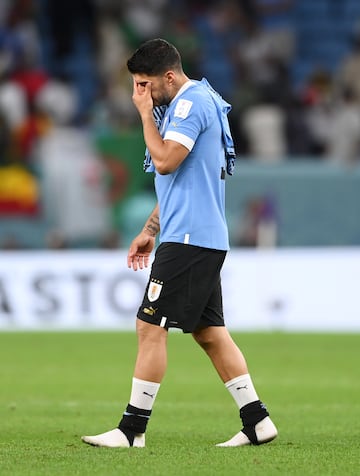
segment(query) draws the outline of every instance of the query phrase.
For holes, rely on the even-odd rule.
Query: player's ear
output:
[[[175,77],[175,73],[172,71],[170,70],[166,72],[164,76],[168,84],[171,85],[174,83]]]

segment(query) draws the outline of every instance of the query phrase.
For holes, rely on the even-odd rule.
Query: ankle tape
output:
[[[137,434],[145,433],[147,424],[149,420],[152,410],[147,410],[141,409],[128,404],[121,420],[119,423],[118,428],[125,434],[128,439],[131,447],[133,445],[134,439]]]
[[[255,425],[269,415],[265,405],[259,400],[257,400],[246,405],[240,409],[240,417],[242,420],[244,426],[241,431],[248,437],[251,443],[257,445],[259,444],[255,430]]]

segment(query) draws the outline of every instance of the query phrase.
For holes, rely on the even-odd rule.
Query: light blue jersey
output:
[[[172,242],[181,243],[219,250],[229,250],[228,231],[225,216],[225,174],[226,166],[224,146],[222,138],[222,128],[214,101],[205,85],[197,81],[189,81],[180,90],[169,106],[160,129],[161,136],[167,140],[172,140],[182,144],[190,151],[187,157],[173,174],[161,175],[155,171],[155,186],[160,212],[160,242]]]

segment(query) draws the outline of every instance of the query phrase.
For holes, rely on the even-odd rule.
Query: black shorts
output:
[[[186,332],[192,332],[196,329],[211,326],[224,326],[220,272],[227,252],[177,243],[162,243],[157,249],[150,276],[142,304],[139,309],[137,317],[142,320],[152,324],[158,325],[167,329],[171,327],[179,328]]]

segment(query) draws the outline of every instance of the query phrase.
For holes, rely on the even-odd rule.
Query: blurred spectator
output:
[[[248,14],[244,35],[239,45],[237,57],[242,73],[242,80],[245,76],[246,81],[252,83],[263,92],[266,88],[272,95],[272,99],[282,105],[289,95],[291,86],[288,71],[288,66],[293,56],[294,50],[294,36],[293,25],[291,21],[294,1],[264,0],[252,1],[251,15]],[[249,11],[248,7],[245,11]]]
[[[7,125],[12,129],[19,127],[25,120],[27,115],[27,111],[26,96],[24,91],[21,86],[13,82],[3,80],[3,82],[0,78],[0,110],[5,116]]]
[[[302,99],[306,107],[305,116],[308,128],[311,134],[311,148],[310,153],[315,156],[324,156],[331,132],[332,110],[332,77],[329,72],[322,69],[316,69],[310,76],[301,94]]]
[[[254,159],[268,162],[277,162],[283,160],[286,156],[287,152],[285,114],[283,109],[275,102],[264,94],[263,100],[249,108],[242,116],[242,125],[249,147],[248,152]]]
[[[289,78],[286,64],[279,58],[275,54],[266,36],[256,30],[251,31],[246,40],[241,43],[239,51],[239,60],[244,75],[248,81],[253,83],[255,87],[261,90],[268,89],[276,100],[281,105],[285,102],[289,94],[290,86]]]
[[[326,153],[332,161],[341,165],[350,166],[358,163],[360,156],[360,104],[356,101],[356,96],[352,89],[346,88],[342,93],[342,97],[334,109],[332,120],[332,125],[329,136],[328,145]]]
[[[132,80],[128,73],[126,66],[126,61],[129,55],[129,51],[126,34],[121,27],[121,15],[114,15],[112,8],[103,8],[98,19],[98,40],[97,61],[101,85],[96,102],[91,111],[91,119],[97,133],[108,132],[108,129],[133,126],[137,121],[136,111],[132,102]]]
[[[36,25],[35,20],[37,8],[37,3],[33,0],[12,0],[10,3],[11,8],[9,9],[7,21],[7,26],[20,43],[20,54],[16,66],[17,69],[21,64],[25,69],[27,65],[32,66],[41,64],[40,63],[41,52],[40,39]]]
[[[243,214],[237,234],[234,238],[234,245],[242,247],[275,247],[277,244],[277,228],[278,226],[274,199],[270,196],[262,196],[258,197],[251,197],[245,204]]]
[[[72,121],[75,116],[77,109],[78,96],[76,91],[72,86],[72,85],[65,81],[55,80],[50,80],[38,94],[36,98],[36,109],[47,115],[56,125],[63,125]]]
[[[110,226],[108,204],[106,199],[105,180],[105,171],[92,143],[91,138],[87,132],[71,125],[76,107],[76,101],[71,87],[54,83],[48,86],[39,97],[38,105],[41,110],[49,115],[53,122],[53,128],[41,139],[37,152],[38,164],[42,180],[45,214],[52,228],[57,230],[66,243],[80,241],[98,241],[108,230]],[[58,108],[59,101],[62,107]]]
[[[259,25],[273,57],[283,62],[288,63],[292,60],[294,54],[296,43],[296,38],[294,24],[295,7],[298,0],[255,0],[258,16]]]
[[[353,37],[352,48],[351,52],[346,56],[341,64],[340,64],[335,77],[335,94],[345,89],[352,91],[358,104],[360,105],[360,32],[355,32]]]
[[[31,109],[34,103],[36,97],[43,87],[45,86],[49,79],[49,76],[42,70],[37,68],[36,65],[30,65],[26,63],[19,62],[18,66],[12,75],[11,80],[20,87],[25,94],[26,99],[29,109]]]
[[[292,56],[294,40],[284,42],[285,30],[289,28],[289,22],[280,21],[276,16],[279,12],[291,10],[292,2],[251,2],[247,1],[239,1],[242,11],[242,17],[247,20],[242,22],[242,36],[237,45],[234,60],[237,70],[237,80],[239,87],[235,88],[231,101],[233,105],[233,110],[230,117],[234,130],[241,133],[235,132],[235,144],[240,153],[245,154],[250,152],[253,142],[249,143],[249,130],[246,125],[246,133],[244,137],[241,123],[248,123],[249,110],[255,113],[250,116],[256,115],[256,124],[259,117],[257,113],[262,102],[271,102],[271,109],[268,104],[260,116],[272,117],[272,121],[282,122],[283,108],[289,101],[291,94],[291,84],[289,72],[289,64]],[[280,148],[282,154],[286,149],[286,145]],[[269,151],[270,156],[274,153]],[[243,121],[239,120],[243,116]],[[263,151],[259,152],[263,156]]]
[[[25,112],[25,116],[22,121],[17,124],[14,128],[14,140],[16,147],[18,157],[20,161],[31,169],[33,168],[33,151],[42,135],[46,133],[49,127],[49,119],[37,109],[36,102],[43,89],[47,87],[49,78],[45,73],[40,70],[34,69],[31,67],[23,67],[16,71],[12,78],[12,82],[8,84],[8,88],[19,87],[21,92],[24,97],[24,102],[23,107]],[[19,111],[22,109],[19,106]],[[20,94],[19,99],[22,97]],[[59,104],[59,108],[62,106]]]
[[[306,104],[298,94],[293,93],[288,99],[284,107],[285,115],[285,131],[288,156],[290,158],[302,158],[311,157],[313,152],[312,147],[312,135],[309,122],[307,120]]]

